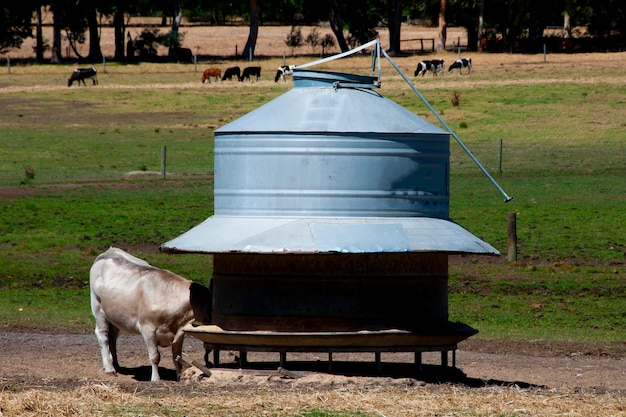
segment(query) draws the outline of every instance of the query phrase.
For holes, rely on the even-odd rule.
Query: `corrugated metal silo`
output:
[[[449,219],[449,134],[379,94],[374,87],[377,78],[351,74],[295,69],[294,89],[215,131],[215,214],[188,232],[162,245],[162,251],[214,254],[214,327],[199,337],[219,345],[220,337],[251,331],[278,332],[345,332],[401,330],[411,334],[411,346],[453,345],[475,333],[469,326],[448,322],[447,277],[448,253],[498,254],[497,250]]]

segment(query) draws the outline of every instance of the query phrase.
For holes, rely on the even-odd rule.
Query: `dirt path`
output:
[[[0,383],[4,386],[15,384],[22,384],[29,387],[44,387],[52,385],[58,388],[70,388],[99,381],[121,383],[129,383],[150,379],[146,350],[139,336],[123,335],[118,344],[121,365],[126,368],[122,375],[115,377],[105,375],[102,371],[98,346],[94,334],[57,334],[2,332],[0,336]],[[462,347],[456,354],[456,366],[467,376],[459,382],[471,385],[513,385],[571,389],[597,393],[613,392],[623,396],[626,391],[626,358],[597,358],[574,354],[548,357],[501,353],[483,353],[467,350]],[[399,362],[412,363],[412,354],[383,354],[383,375],[400,371],[395,377],[403,377],[401,368],[394,368]],[[372,369],[374,359],[373,354],[334,354],[333,361],[340,364],[351,360],[362,363],[364,368]],[[288,354],[286,368],[299,366],[305,361],[327,361],[326,355],[302,354]],[[222,385],[240,382],[241,373],[230,370],[214,371],[212,379]],[[185,354],[202,362],[203,350],[201,342],[189,336],[185,343]],[[249,353],[249,362],[263,362],[270,369],[277,369],[278,354]],[[161,376],[171,381],[174,377],[173,366],[168,349],[162,349]],[[323,372],[316,375],[318,383],[326,385],[344,377]],[[425,365],[439,364],[440,358],[438,353],[425,353],[423,359]],[[226,366],[235,364],[235,352],[222,352],[221,361]],[[258,379],[259,384],[268,380],[266,374]],[[371,383],[372,373],[362,376]]]

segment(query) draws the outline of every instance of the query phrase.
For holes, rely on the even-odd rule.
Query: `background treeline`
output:
[[[333,41],[343,51],[374,38],[382,26],[389,32],[388,52],[401,53],[401,24],[410,21],[438,27],[437,51],[447,48],[446,30],[449,25],[467,28],[468,50],[523,52],[538,52],[546,43],[552,51],[594,50],[603,51],[618,51],[623,49],[623,35],[626,31],[626,2],[619,0],[353,0],[341,2],[337,0],[252,0],[236,2],[217,0],[22,0],[3,3],[0,7],[0,53],[19,47],[27,37],[36,37],[36,46],[32,56],[37,62],[44,63],[44,52],[51,51],[51,63],[62,62],[61,39],[68,41],[79,60],[97,62],[103,58],[100,46],[100,29],[104,26],[115,27],[115,61],[129,60],[129,53],[152,53],[155,43],[169,47],[169,58],[176,59],[182,39],[179,29],[184,16],[186,22],[209,25],[249,25],[250,31],[241,58],[248,58],[254,54],[259,25],[314,25],[322,21],[328,23],[334,35]],[[130,39],[125,28],[135,16],[159,17],[168,30],[165,35],[153,28],[147,28],[139,39]],[[52,15],[53,37],[51,42],[42,36],[43,17]],[[77,44],[89,43],[89,53],[85,56],[79,55]]]

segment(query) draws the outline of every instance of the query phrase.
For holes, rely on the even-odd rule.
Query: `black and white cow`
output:
[[[248,80],[252,80],[251,79],[252,76],[256,76],[256,80],[259,80],[261,76],[261,67],[247,67],[245,68],[244,68],[243,72],[240,78],[240,81]]]
[[[78,81],[79,86],[81,81],[85,87],[86,86],[85,79],[90,78],[95,86],[98,84],[97,77],[97,71],[95,67],[89,68],[78,68],[74,70],[71,76],[68,80],[68,88],[72,85],[74,81]]]
[[[231,80],[234,75],[239,81],[241,77],[241,71],[239,66],[234,66],[236,67],[230,67],[226,69],[222,78],[222,81],[227,80]]]
[[[286,80],[285,76],[291,75],[293,74],[293,70],[296,66],[294,65],[285,66],[287,65],[278,67],[277,72],[275,78],[275,82],[277,82],[280,78],[284,81]]]
[[[471,58],[466,58],[468,59],[458,59],[449,67],[449,71],[453,71],[451,70],[456,69],[458,70],[458,74],[461,74],[461,69],[463,68],[467,68],[468,70],[468,74],[470,74],[472,70],[472,63]]]
[[[419,62],[413,76],[424,76],[426,72],[432,72],[433,76],[439,74],[443,75],[443,70],[444,60],[424,60]]]
[[[444,74],[444,62],[443,58],[438,60],[431,60],[431,68],[433,72],[434,77],[435,76],[439,74],[443,76]]]

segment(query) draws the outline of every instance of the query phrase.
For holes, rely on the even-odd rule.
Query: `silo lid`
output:
[[[363,88],[368,79],[373,87],[371,77],[324,71],[299,71],[295,69],[294,74],[294,88],[239,118],[215,130],[215,135],[245,134],[250,133],[322,133],[326,134],[339,133],[392,133],[413,133],[445,135],[449,138],[449,133],[429,122],[370,88]]]
[[[284,217],[249,217],[214,215],[187,232],[161,246],[161,251],[177,253],[281,253],[289,254],[342,253],[426,252],[466,253],[499,255],[498,251],[489,244],[450,220],[420,217],[320,217],[308,218]]]

